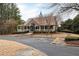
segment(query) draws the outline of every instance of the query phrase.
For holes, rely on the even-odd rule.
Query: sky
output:
[[[45,8],[50,5],[47,3],[17,3],[17,7],[19,8],[21,16],[22,16],[22,20],[23,20],[27,21],[29,17],[30,18],[31,18],[39,16],[39,15],[41,11],[43,15],[50,14],[51,12],[55,14],[56,13],[55,10],[57,10],[57,7],[54,7],[50,9]],[[69,15],[65,13],[63,14],[62,15],[63,20],[70,18],[74,18],[77,14],[77,12],[75,11],[73,11],[72,14]]]
[[[49,4],[43,3],[45,4],[32,3],[21,3],[17,4],[17,5],[20,11],[20,13],[22,17],[22,19],[26,21],[29,17],[30,18],[34,17],[39,16],[39,15],[41,11],[43,15],[46,14],[50,13],[52,10],[49,10],[44,7]]]

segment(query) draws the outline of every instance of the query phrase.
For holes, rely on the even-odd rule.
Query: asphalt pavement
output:
[[[72,46],[67,46],[54,44],[50,43],[52,42],[51,38],[47,38],[43,37],[45,38],[37,37],[38,38],[33,37],[21,36],[22,35],[18,36],[5,35],[1,35],[0,38],[0,39],[7,40],[11,40],[19,42],[33,47],[45,53],[49,56],[79,56],[79,47],[72,47],[74,46],[70,47]]]

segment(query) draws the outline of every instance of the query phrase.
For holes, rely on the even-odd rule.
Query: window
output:
[[[45,29],[48,29],[48,26],[45,26]]]
[[[26,27],[29,29],[29,26]]]
[[[24,26],[24,30],[25,29],[28,27]]]
[[[51,24],[50,29],[53,29],[53,25],[52,26]]]
[[[44,29],[44,26],[41,26],[41,29]]]
[[[39,29],[39,26],[36,26],[36,29]]]
[[[23,27],[19,26],[18,25],[18,29],[21,29]]]

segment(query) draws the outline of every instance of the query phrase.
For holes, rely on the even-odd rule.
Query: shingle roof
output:
[[[30,23],[33,23],[39,25],[57,25],[56,18],[56,16],[48,15],[50,16],[44,16],[46,17],[41,16],[43,17],[38,17],[29,19],[27,23],[26,22],[27,27]]]

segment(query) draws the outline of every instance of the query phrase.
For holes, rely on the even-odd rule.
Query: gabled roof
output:
[[[56,16],[48,15],[50,16],[46,16],[42,17],[44,16],[33,18],[28,19],[27,23],[25,25],[27,26],[31,23],[33,23],[37,25],[57,25]]]

